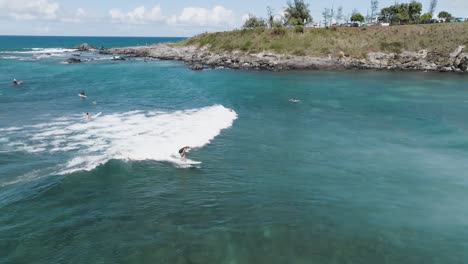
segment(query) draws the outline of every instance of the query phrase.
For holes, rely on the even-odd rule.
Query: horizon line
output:
[[[65,35],[32,35],[24,34],[13,35],[9,34],[5,35],[0,33],[0,37],[113,37],[132,38],[189,38],[185,36],[133,36],[113,35],[107,36],[93,35],[81,35],[77,36]]]

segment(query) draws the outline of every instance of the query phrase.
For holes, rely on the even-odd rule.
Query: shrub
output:
[[[265,30],[265,28],[263,27],[258,27],[254,29],[254,31],[256,34],[260,34],[264,32]]]
[[[385,51],[388,51],[396,53],[401,53],[403,46],[401,42],[382,42],[380,45],[381,49]]]
[[[305,56],[306,54],[304,50],[300,49],[297,49],[293,51],[293,55],[300,56]]]
[[[266,23],[264,20],[264,19],[249,15],[249,18],[245,21],[243,26],[241,26],[245,29],[251,29],[259,27],[266,27]]]
[[[304,27],[300,25],[296,25],[294,29],[295,32],[298,33],[304,33]]]
[[[252,44],[252,43],[250,40],[248,41],[243,44],[242,45],[240,49],[243,51],[248,51],[250,48]]]
[[[276,27],[274,28],[273,29],[271,33],[273,34],[271,35],[282,36],[286,34],[286,29],[285,29],[281,27]]]

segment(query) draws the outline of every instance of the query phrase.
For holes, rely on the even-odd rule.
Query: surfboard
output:
[[[90,121],[98,117],[103,113],[101,112],[98,113],[94,115],[93,116],[92,114],[90,118],[85,117],[87,116],[83,117],[87,120],[85,121]]]
[[[91,119],[94,119],[98,117],[103,113],[101,112],[97,113],[97,114],[92,116]]]
[[[174,163],[178,165],[178,166],[185,167],[192,167],[190,166],[199,165],[203,163],[199,161],[196,161],[188,159],[182,160],[180,157],[180,156],[175,155],[171,155],[171,159],[167,160]]]
[[[81,98],[87,98],[87,96],[85,95],[79,94],[77,95]]]

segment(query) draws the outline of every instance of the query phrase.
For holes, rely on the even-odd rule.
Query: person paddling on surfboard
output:
[[[190,148],[189,146],[186,146],[184,147],[179,150],[179,154],[180,154],[182,160],[185,160],[186,156],[186,154]]]
[[[92,117],[90,113],[86,112],[85,115],[85,116],[87,119],[91,119]]]
[[[14,85],[18,85],[18,81],[15,79],[13,79],[12,84]]]
[[[80,97],[84,99],[87,98],[87,97],[84,91],[81,91],[79,94]]]

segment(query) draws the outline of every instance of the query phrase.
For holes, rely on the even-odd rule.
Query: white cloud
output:
[[[49,27],[45,26],[46,27],[35,27],[34,30],[35,32],[40,33],[49,33],[51,31]]]
[[[75,13],[75,16],[80,17],[85,15],[86,14],[84,9],[82,8],[78,8]]]
[[[69,23],[81,23],[83,18],[87,18],[87,14],[83,8],[78,8],[74,13],[70,12],[64,12],[67,14],[62,14],[62,15],[59,20],[60,22]]]
[[[451,0],[449,1],[448,1],[451,6],[455,8],[468,8],[468,1],[466,0]]]
[[[162,11],[160,5],[155,5],[152,9],[147,11],[144,6],[137,7],[133,10],[126,13],[122,12],[121,10],[116,8],[109,11],[109,13],[113,21],[113,22],[133,24],[145,24],[164,21],[165,17],[163,16]]]
[[[210,9],[194,7],[190,7],[184,8],[179,16],[174,15],[170,17],[167,21],[168,24],[175,25],[206,26],[213,27],[231,26],[235,26],[235,19],[234,12],[222,6],[215,6],[214,8]]]
[[[3,11],[8,13],[9,15],[18,20],[48,19],[55,19],[57,16],[57,12],[59,8],[59,4],[57,2],[46,0],[0,0],[0,9]]]

